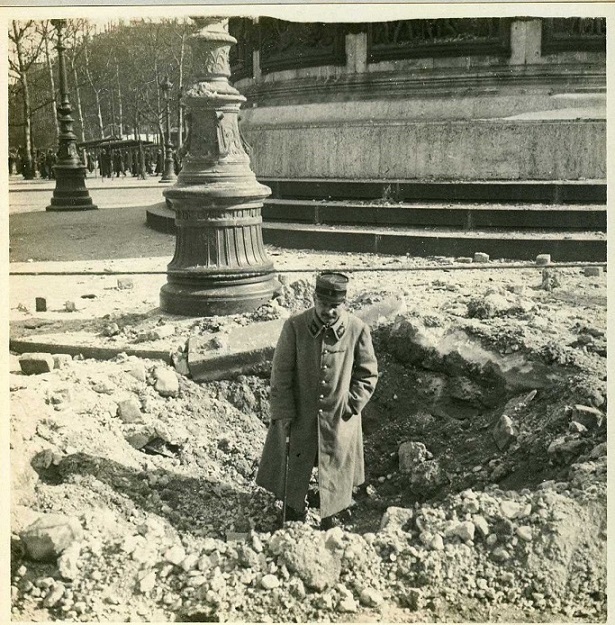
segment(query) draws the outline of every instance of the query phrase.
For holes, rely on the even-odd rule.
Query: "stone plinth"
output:
[[[188,134],[183,147],[182,169],[174,186],[164,191],[165,197],[171,201],[176,217],[176,243],[175,254],[167,269],[167,284],[162,287],[160,298],[162,308],[169,313],[202,316],[231,314],[249,311],[270,299],[276,286],[273,264],[268,258],[263,246],[261,210],[263,199],[270,195],[270,189],[258,183],[254,174],[238,128],[239,105],[246,100],[228,81],[230,70],[228,58],[229,47],[237,41],[228,34],[228,19],[217,18],[193,18],[200,29],[190,40],[193,52],[194,82],[181,99],[187,110]]]

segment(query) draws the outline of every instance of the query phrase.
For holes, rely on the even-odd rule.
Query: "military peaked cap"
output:
[[[333,272],[324,272],[317,276],[315,289],[317,297],[331,302],[338,303],[343,302],[346,296],[349,279],[345,274]]]

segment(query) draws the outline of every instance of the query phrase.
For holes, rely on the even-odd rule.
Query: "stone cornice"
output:
[[[417,70],[412,74],[392,74],[387,72],[354,74],[323,79],[301,78],[280,82],[268,81],[242,87],[243,92],[249,103],[254,102],[262,106],[364,99],[444,96],[479,95],[498,92],[504,88],[539,88],[544,91],[552,89],[564,88],[569,92],[606,92],[606,68],[601,64],[563,65],[553,66],[506,66],[458,70]]]

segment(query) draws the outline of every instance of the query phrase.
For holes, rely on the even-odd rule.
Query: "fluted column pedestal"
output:
[[[194,82],[181,99],[187,110],[188,133],[183,149],[182,169],[174,186],[164,191],[164,196],[171,201],[176,217],[176,244],[174,257],[167,267],[167,283],[161,288],[160,301],[162,309],[170,313],[197,316],[225,315],[250,311],[269,300],[278,284],[274,277],[274,268],[265,251],[262,239],[262,202],[271,192],[269,188],[258,183],[253,172],[238,129],[239,106],[246,100],[228,81],[230,70],[228,58],[229,47],[237,41],[228,34],[228,18],[210,18],[193,18],[201,30],[189,40],[193,51]]]

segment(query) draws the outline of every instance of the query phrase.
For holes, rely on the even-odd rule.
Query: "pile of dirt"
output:
[[[11,374],[12,558],[12,620],[219,621],[314,621],[565,620],[604,621],[606,617],[606,305],[594,285],[570,270],[555,289],[528,288],[521,277],[507,274],[497,285],[445,273],[426,282],[419,299],[413,297],[417,284],[398,274],[355,276],[348,306],[355,311],[393,295],[406,297],[406,306],[395,321],[375,320],[373,333],[381,374],[377,390],[364,415],[367,482],[358,492],[346,527],[317,531],[317,511],[310,510],[309,523],[278,528],[279,503],[253,483],[269,417],[267,377],[249,376],[198,385],[162,363],[121,355],[109,362],[66,358],[57,369],[38,375]],[[303,278],[286,282],[278,300],[251,314],[186,323],[187,331],[216,334],[228,323],[250,324],[257,320],[283,317],[308,305],[313,281]],[[43,560],[33,558],[43,533],[57,551]],[[36,519],[53,529],[31,529]]]

